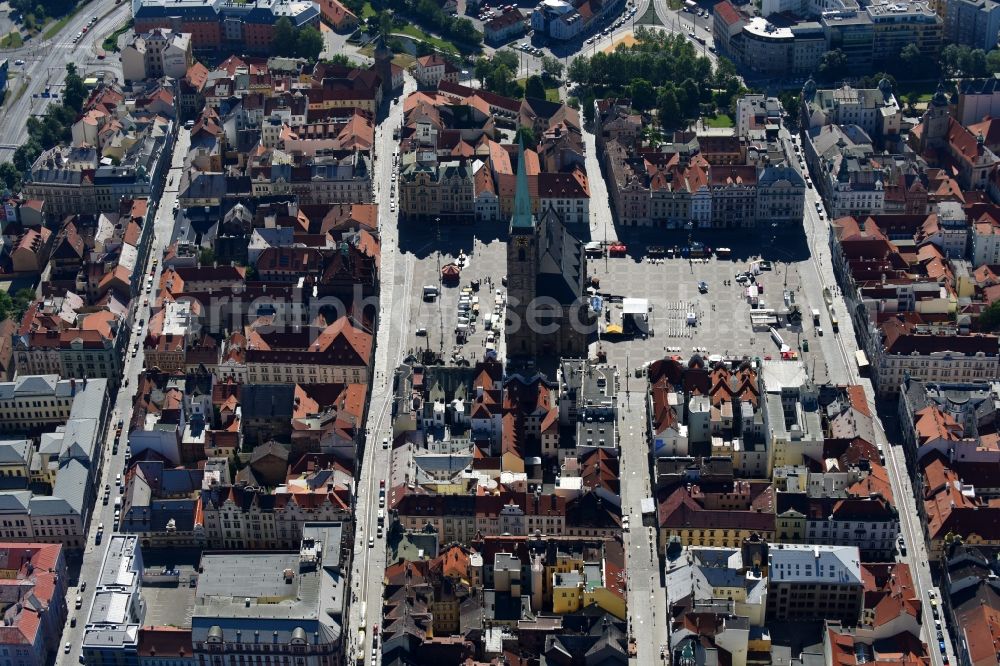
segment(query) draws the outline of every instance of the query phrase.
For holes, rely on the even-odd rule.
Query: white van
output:
[[[378,523],[381,524],[384,522],[385,516],[385,512],[384,508],[380,508],[377,515]]]

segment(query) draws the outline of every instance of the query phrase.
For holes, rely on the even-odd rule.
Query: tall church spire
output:
[[[516,179],[516,186],[511,226],[511,230],[533,230],[535,225],[534,217],[532,213],[530,195],[526,170],[526,163],[523,137],[519,139],[518,168]]]

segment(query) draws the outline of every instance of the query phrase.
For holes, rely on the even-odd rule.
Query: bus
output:
[[[358,631],[356,654],[356,660],[358,664],[364,664],[366,655],[365,648],[365,630],[362,626]]]
[[[857,350],[855,353],[855,358],[859,373],[863,376],[866,375],[870,366],[865,352],[861,350]]]

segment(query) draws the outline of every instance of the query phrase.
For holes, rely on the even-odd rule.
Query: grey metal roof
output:
[[[851,585],[862,585],[859,548],[852,546],[835,546],[779,544],[770,550],[768,571],[770,580],[776,583],[817,583]]]
[[[69,458],[87,461],[89,463],[93,458],[98,436],[98,422],[91,418],[69,418],[64,427],[63,445],[60,454],[60,460]]]
[[[83,515],[85,508],[85,499],[90,480],[90,471],[89,466],[80,460],[73,458],[61,464],[56,476],[56,481],[53,488],[53,497],[47,499],[63,499],[74,512]],[[35,499],[46,499],[44,498],[35,498],[32,502],[32,511],[35,512]]]
[[[61,497],[51,496],[53,497],[37,496],[30,499],[29,510],[33,516],[65,516],[80,513],[74,510],[67,500]]]
[[[28,453],[31,446],[31,441],[24,439],[17,440],[4,440],[0,441],[0,464],[27,464]]]
[[[26,397],[36,395],[50,395],[54,393],[58,379],[58,375],[30,375],[21,377],[14,381],[0,383],[0,400],[8,400],[17,397]]]
[[[103,378],[91,379],[84,382],[77,380],[75,384],[75,392],[70,413],[70,419],[95,419],[101,412],[108,386],[108,380]],[[59,383],[58,391],[66,391],[65,396],[70,395],[70,381],[64,380]]]
[[[33,493],[26,491],[17,491],[0,493],[0,514],[5,513],[26,513]]]

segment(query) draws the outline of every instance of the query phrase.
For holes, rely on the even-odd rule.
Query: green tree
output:
[[[911,42],[904,47],[900,53],[899,61],[902,68],[901,72],[917,72],[922,63],[924,58],[917,45]]]
[[[0,181],[5,189],[12,191],[19,189],[21,180],[21,174],[12,162],[4,162],[0,164]]]
[[[371,20],[374,22],[373,26],[376,31],[385,38],[388,38],[392,31],[392,14],[387,11],[381,11]]]
[[[364,10],[364,0],[342,0],[342,4],[350,11],[357,16],[361,16]]]
[[[839,49],[835,49],[830,51],[825,52],[821,59],[817,73],[820,78],[825,81],[833,81],[844,76],[847,70],[847,58],[845,53]]]
[[[324,59],[324,62],[330,64],[350,67],[354,65],[353,64],[350,58],[346,54],[338,53],[331,56],[330,58]]]
[[[529,126],[520,126],[515,134],[515,142],[523,140],[525,148],[531,149],[535,149],[537,145],[537,139],[533,128]]]
[[[493,67],[493,62],[485,57],[480,57],[476,59],[473,70],[473,74],[479,82],[481,87],[485,87],[487,79],[492,75]]]
[[[36,296],[34,290],[27,288],[22,288],[15,293],[13,297],[7,292],[0,292],[0,321],[10,318],[16,321],[20,321],[27,309],[34,300]]]
[[[641,135],[646,144],[655,149],[659,147],[664,141],[663,135],[660,129],[652,125],[648,124],[642,127]]]
[[[780,94],[779,98],[786,113],[786,123],[792,130],[797,130],[799,126],[799,122],[801,111],[801,100],[800,95],[787,91]]]
[[[13,300],[8,292],[2,291],[0,294],[0,321],[3,321],[9,318],[11,318],[14,310],[13,304]]]
[[[274,25],[272,41],[272,49],[275,55],[284,56],[293,56],[296,48],[297,41],[295,27],[288,17],[282,16]]]
[[[571,80],[577,83],[585,85],[590,83],[590,75],[591,71],[589,58],[585,57],[576,57],[570,64],[568,71],[568,75]]]
[[[215,262],[216,256],[214,251],[212,248],[204,247],[200,250],[199,262],[201,266],[211,266]]]
[[[546,93],[544,84],[541,77],[538,75],[532,75],[527,78],[525,86],[525,92],[524,94],[526,98],[546,99]]]
[[[298,32],[295,45],[295,53],[297,57],[305,58],[311,62],[317,61],[324,47],[324,41],[322,35],[315,27],[307,26]]]
[[[697,83],[692,78],[687,78],[682,82],[681,87],[684,92],[685,102],[682,106],[682,111],[687,118],[692,119],[697,118],[701,99],[701,94]]]
[[[669,131],[680,127],[682,123],[681,110],[674,89],[671,87],[663,89],[657,99],[657,117],[663,129]]]
[[[493,92],[502,95],[507,95],[512,88],[513,76],[510,69],[507,68],[505,64],[494,68],[490,75],[489,79],[487,83],[487,88]]]
[[[978,325],[981,332],[995,332],[1000,331],[1000,301],[995,301],[981,313],[978,320]]]
[[[650,82],[646,79],[638,78],[631,83],[628,91],[634,108],[641,111],[645,111],[651,109],[656,103],[656,91]]]
[[[518,54],[509,49],[501,49],[494,54],[493,59],[495,66],[505,65],[510,71],[515,71],[519,68],[520,60]]]
[[[33,11],[34,16],[39,20],[43,20],[47,17],[47,13],[45,5],[40,3],[36,5]]]
[[[544,76],[554,79],[558,79],[562,76],[564,69],[563,63],[555,57],[546,55],[542,59],[542,72]]]
[[[992,49],[986,54],[987,66],[987,72],[991,74],[998,72],[1000,72],[1000,49]]]
[[[455,40],[472,46],[477,46],[481,44],[483,39],[483,34],[477,30],[474,24],[468,18],[456,18],[451,21],[449,32]]]
[[[22,288],[15,293],[14,300],[14,315],[15,319],[20,320],[31,304],[36,298],[36,294],[34,290],[30,288]]]
[[[968,64],[969,70],[968,72],[970,76],[977,77],[985,76],[988,68],[987,64],[986,53],[983,49],[975,49],[970,52]]]
[[[64,91],[63,96],[64,104],[78,114],[82,110],[84,102],[88,96],[88,92],[73,63],[67,63],[66,68],[67,74],[64,81]]]

